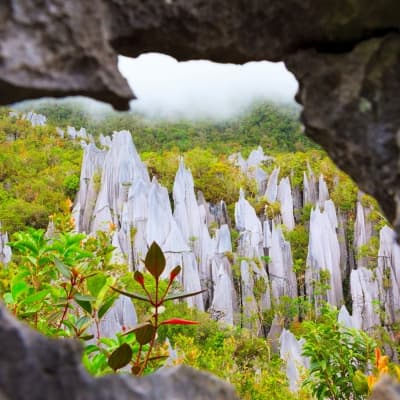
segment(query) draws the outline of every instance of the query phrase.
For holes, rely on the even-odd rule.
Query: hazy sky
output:
[[[196,61],[179,62],[170,56],[156,53],[147,53],[135,59],[124,57],[119,57],[119,69],[126,78],[139,100],[131,102],[131,108],[152,116],[167,118],[183,117],[188,119],[205,118],[203,117],[222,119],[238,114],[257,100],[271,100],[279,102],[294,103],[294,98],[297,88],[297,83],[292,74],[288,72],[283,63],[259,62],[253,62],[242,65],[226,64],[219,64],[204,60]]]

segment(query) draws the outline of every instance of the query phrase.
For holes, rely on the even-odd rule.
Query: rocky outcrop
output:
[[[109,375],[98,379],[89,376],[81,364],[81,347],[77,341],[64,339],[58,340],[46,338],[10,316],[4,307],[0,304],[0,382],[0,399],[5,400],[22,400],[26,399],[37,400],[73,400],[77,399],[94,400],[123,400],[188,399],[195,400],[206,399],[229,400],[238,399],[231,386],[204,372],[196,371],[184,366],[167,368],[161,370],[155,374],[139,379],[134,377]]]
[[[88,2],[49,0],[44,3],[38,0],[30,1],[8,0],[0,4],[0,40],[2,44],[0,50],[0,89],[1,97],[0,104],[6,104],[21,100],[43,96],[89,95],[94,98],[112,103],[117,109],[127,109],[133,95],[125,80],[120,74],[117,68],[117,55],[108,43],[107,20],[102,1],[98,0]]]
[[[400,35],[394,33],[383,37],[361,42],[347,51],[334,54],[324,53],[313,50],[302,51],[288,58],[288,66],[300,81],[300,90],[297,98],[304,106],[302,117],[308,135],[323,146],[338,165],[353,177],[363,191],[373,195],[379,202],[390,221],[394,223],[398,234],[400,227],[400,216],[398,215],[400,194],[399,149],[398,131],[400,124],[400,103],[395,99],[400,90]]]

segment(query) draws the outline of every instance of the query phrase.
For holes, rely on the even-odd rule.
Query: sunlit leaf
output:
[[[108,297],[105,302],[101,305],[98,311],[98,316],[100,320],[111,307],[117,298],[118,297],[114,295],[109,297]]]
[[[99,293],[106,284],[107,282],[107,277],[104,275],[99,273],[93,276],[87,278],[87,287],[89,291],[92,296],[97,297]]]
[[[63,263],[58,259],[56,257],[54,260],[55,265],[57,269],[65,278],[70,279],[72,275],[70,269]]]
[[[81,293],[78,293],[74,294],[74,299],[77,300],[82,301],[86,301],[90,302],[96,300],[96,298],[92,296],[80,294]]]
[[[30,304],[38,302],[41,302],[50,292],[50,290],[48,289],[44,289],[25,298],[22,302],[24,304]]]
[[[27,283],[23,281],[19,281],[14,283],[11,288],[11,292],[13,299],[17,300],[20,295],[28,289],[28,287]]]

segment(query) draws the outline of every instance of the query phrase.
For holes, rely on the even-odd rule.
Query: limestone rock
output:
[[[368,331],[375,327],[380,325],[380,319],[374,306],[379,300],[379,289],[378,284],[371,271],[363,267],[361,267],[356,270],[351,270],[350,282],[352,301],[352,310],[353,320],[355,328]]]
[[[282,218],[283,223],[289,231],[294,229],[295,224],[293,210],[293,197],[292,197],[290,181],[288,177],[281,179],[278,188],[277,199],[280,203],[280,210]]]
[[[275,168],[268,179],[267,187],[266,189],[265,196],[270,203],[271,203],[275,202],[277,198],[278,188],[278,178],[280,169],[279,168]]]
[[[301,340],[298,341],[292,333],[288,330],[284,329],[280,337],[280,358],[285,361],[286,365],[286,374],[288,378],[290,390],[294,392],[298,390],[302,373],[302,369],[303,370],[309,367],[309,360],[302,356],[302,351],[303,341]]]
[[[293,271],[293,264],[290,243],[285,240],[280,228],[276,228],[272,223],[271,246],[269,253],[271,260],[269,263],[269,274],[271,285],[271,294],[279,304],[279,297],[286,296],[293,298],[297,297],[297,287],[296,276]]]
[[[0,264],[5,265],[6,265],[11,261],[12,253],[10,246],[8,244],[8,234],[6,233],[2,233],[0,230]]]
[[[305,277],[307,292],[310,297],[313,297],[313,282],[321,282],[321,270],[327,271],[328,275],[328,289],[326,293],[326,299],[331,305],[340,306],[343,300],[342,280],[340,266],[340,249],[335,227],[333,216],[328,216],[335,211],[329,205],[328,200],[325,204],[325,209],[322,213],[319,208],[312,210],[310,218],[309,239],[308,254],[306,263],[307,267]]]

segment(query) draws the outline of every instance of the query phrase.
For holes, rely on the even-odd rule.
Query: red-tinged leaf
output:
[[[170,276],[170,282],[172,282],[181,271],[181,266],[177,265],[179,266],[177,266],[171,271]]]
[[[115,371],[127,365],[131,360],[133,355],[132,350],[128,344],[124,343],[112,353],[108,360],[108,365]]]
[[[165,268],[166,262],[164,255],[161,249],[156,242],[153,242],[150,247],[146,255],[145,262],[145,266],[148,271],[152,274],[154,278],[158,279],[163,272]]]
[[[174,295],[168,296],[164,299],[164,301],[180,299],[191,297],[202,293],[206,291],[208,289],[204,289],[199,291],[187,293],[182,293]]]
[[[122,336],[127,335],[133,332],[135,332],[139,330],[144,327],[148,327],[146,326],[151,325],[151,323],[150,321],[146,321],[142,323],[140,323],[138,324],[123,333]]]
[[[133,330],[135,334],[137,342],[142,345],[144,345],[151,342],[151,341],[155,335],[156,330],[155,330],[154,326],[150,323],[143,323],[145,324],[141,324],[135,328]]]
[[[174,325],[196,325],[200,323],[197,321],[188,320],[177,318],[173,318],[164,321],[159,325],[165,325],[169,324]]]
[[[145,301],[151,303],[152,303],[150,299],[141,295],[134,293],[127,292],[111,286],[110,288],[115,291],[128,297],[139,300]]]
[[[143,287],[145,282],[144,275],[139,271],[135,271],[134,276],[135,281],[136,281]]]

